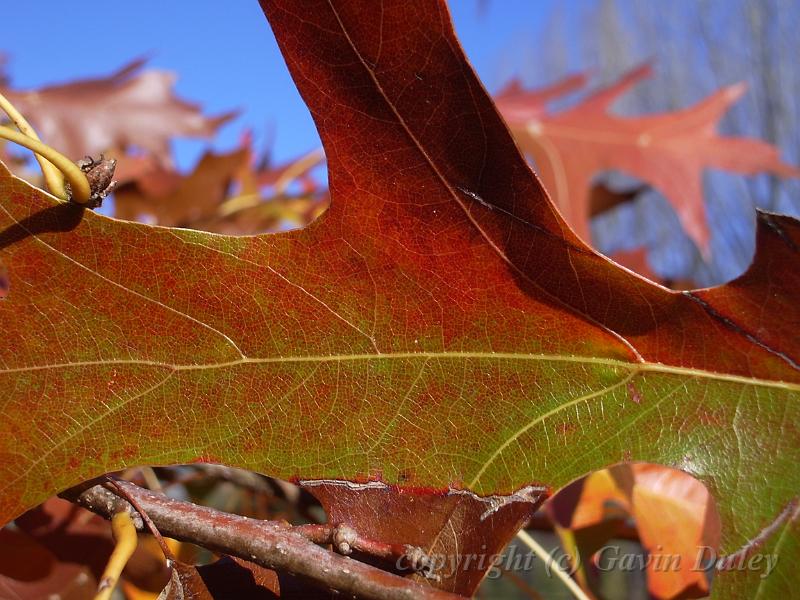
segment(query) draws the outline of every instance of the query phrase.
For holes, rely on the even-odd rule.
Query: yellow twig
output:
[[[517,538],[530,548],[545,564],[547,572],[553,572],[565,585],[577,600],[590,600],[590,598],[570,576],[553,558],[551,554],[523,529],[517,533]]]
[[[163,491],[163,487],[155,472],[152,467],[144,466],[140,467],[140,471],[145,481],[147,488],[153,491]]]
[[[274,195],[279,196],[284,194],[291,183],[325,160],[324,151],[320,148],[312,151],[290,164],[278,178],[273,185]],[[264,198],[258,193],[248,193],[227,200],[218,207],[218,214],[223,217],[258,205],[264,202]]]
[[[292,163],[286,169],[276,181],[274,187],[276,193],[281,194],[285,192],[287,187],[296,179],[323,161],[325,157],[323,150],[319,148],[314,150]]]
[[[264,201],[261,195],[257,193],[247,194],[225,200],[217,209],[217,213],[222,217],[228,216],[239,211],[259,205]]]
[[[89,201],[92,194],[88,179],[82,170],[68,158],[47,145],[24,134],[4,126],[0,126],[0,137],[18,144],[31,150],[35,153],[44,157],[56,167],[65,177],[71,188],[72,200],[83,205]]]
[[[35,157],[41,168],[46,185],[49,191],[54,195],[64,200],[68,199],[64,184],[65,182],[63,174],[49,161],[41,155],[36,152]],[[3,94],[0,94],[0,107],[8,116],[11,121],[20,131],[20,132],[37,141],[41,141],[36,132],[23,116]]]
[[[113,515],[111,522],[116,544],[98,585],[98,591],[93,600],[109,600],[123,570],[136,548],[137,544],[137,533],[130,515],[127,511],[122,511]]]

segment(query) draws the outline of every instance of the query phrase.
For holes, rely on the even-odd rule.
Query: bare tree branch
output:
[[[463,597],[430,587],[339,555],[317,546],[287,524],[258,520],[226,513],[210,508],[175,500],[124,481],[117,481],[116,484],[134,499],[163,535],[246,560],[267,568],[289,573],[325,589],[330,589],[360,598],[379,600],[463,600]],[[61,496],[108,519],[121,509],[130,512],[137,530],[144,531],[146,526],[139,512],[127,501],[103,485],[90,484],[64,491]]]

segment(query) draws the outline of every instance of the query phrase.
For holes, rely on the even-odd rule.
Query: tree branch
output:
[[[379,600],[463,600],[463,597],[430,587],[339,555],[317,546],[286,524],[258,520],[226,513],[210,508],[175,500],[124,481],[115,481],[117,485],[134,499],[163,535],[204,547],[213,551],[241,558],[267,568],[289,573],[326,589],[331,589],[360,598]],[[108,519],[121,509],[129,512],[137,529],[145,532],[146,526],[137,510],[127,501],[103,485],[95,482],[67,490],[59,495]]]
[[[345,524],[334,525],[328,524],[311,524],[292,527],[292,531],[317,544],[324,545],[332,544],[338,553],[346,555],[351,554],[354,550],[401,565],[411,569],[429,579],[437,581],[441,578],[435,574],[434,565],[421,547],[404,544],[392,544],[362,537],[351,527]]]

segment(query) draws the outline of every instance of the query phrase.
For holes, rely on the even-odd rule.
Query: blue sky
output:
[[[218,150],[233,147],[244,128],[254,128],[257,149],[272,141],[277,161],[302,154],[320,144],[311,119],[296,91],[257,0],[239,0],[225,3],[207,0],[196,1],[144,0],[135,3],[115,2],[92,4],[45,0],[16,3],[0,43],[0,50],[8,55],[8,68],[14,88],[26,88],[78,78],[107,74],[138,55],[151,55],[150,65],[178,73],[177,91],[183,98],[201,103],[209,114],[239,108],[243,114],[224,129],[214,143]],[[513,50],[541,31],[553,6],[550,0],[509,0],[486,2],[482,9],[480,0],[457,0],[450,4],[458,32],[470,59],[491,90],[516,71],[524,71],[523,56]],[[200,141],[179,141],[176,145],[178,164],[186,169],[207,145]]]

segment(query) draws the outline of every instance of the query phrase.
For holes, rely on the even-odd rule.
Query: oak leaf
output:
[[[664,195],[673,207],[685,231],[704,254],[708,252],[709,232],[703,198],[702,171],[710,168],[748,175],[767,172],[783,177],[797,177],[800,173],[798,169],[781,161],[777,148],[767,143],[753,138],[721,136],[717,133],[718,122],[732,105],[746,92],[746,86],[741,83],[724,88],[692,107],[670,113],[623,117],[610,112],[611,105],[635,84],[650,75],[649,65],[643,65],[626,73],[615,83],[591,95],[574,107],[555,113],[546,110],[545,104],[560,88],[525,91],[517,84],[501,92],[495,100],[524,152],[533,158],[545,185],[569,223],[585,241],[590,241],[589,219],[592,212],[590,205],[593,178],[606,171],[618,170],[650,184]],[[524,108],[526,101],[531,103],[527,115]]]
[[[324,154],[320,148],[304,155],[275,165],[268,154],[257,161],[253,158],[250,163],[242,167],[237,176],[238,193],[220,205],[215,215],[192,224],[193,228],[228,234],[252,234],[277,231],[305,226],[325,211],[329,203],[329,195],[326,189],[318,183],[313,174],[313,169],[324,162]]]
[[[110,524],[102,518],[55,496],[16,519],[14,533],[21,538],[17,543],[5,539],[0,544],[0,572],[0,598],[51,598],[60,594],[64,598],[94,598],[97,586],[114,547]],[[133,555],[126,565],[124,576],[126,584],[132,582],[141,588],[159,591],[170,576],[161,554],[160,559],[148,549],[156,543],[152,537],[143,536]],[[4,575],[15,581],[17,587],[24,581],[37,587],[19,590],[16,597],[3,588],[2,579]],[[10,561],[3,554],[3,550],[11,550],[14,560]],[[82,590],[82,595],[73,595],[76,590]],[[58,574],[72,576],[66,579]]]
[[[588,84],[588,77],[584,74],[577,74],[560,79],[551,85],[536,89],[527,89],[519,79],[513,79],[494,95],[495,101],[503,116],[509,123],[524,122],[548,114],[548,104],[569,94],[582,90]]]
[[[172,89],[176,78],[172,73],[152,69],[143,71],[146,60],[138,58],[105,78],[86,79],[25,91],[5,88],[1,90],[30,121],[40,135],[50,145],[71,158],[78,159],[86,155],[96,155],[112,149],[135,147],[150,154],[167,166],[171,163],[170,140],[175,137],[210,137],[226,122],[235,116],[235,111],[214,117],[205,117],[198,106],[175,97]]]
[[[119,218],[169,226],[203,228],[195,224],[214,216],[229,194],[241,168],[249,163],[250,157],[250,148],[241,148],[232,152],[221,154],[206,152],[189,175],[182,175],[171,169],[161,167],[140,173],[125,184],[119,185],[115,191],[114,215]]]
[[[722,517],[722,552],[733,552],[768,530],[762,551],[782,554],[775,577],[790,579],[799,549],[782,535],[795,521],[775,521],[800,488],[800,440],[794,424],[800,419],[800,351],[798,302],[800,225],[792,218],[760,214],[755,262],[741,278],[724,287],[688,292],[672,292],[621,269],[583,243],[568,227],[531,171],[459,47],[442,0],[386,1],[378,12],[354,0],[317,1],[298,13],[292,0],[262,2],[294,80],[317,123],[328,162],[332,207],[306,229],[272,235],[233,237],[117,221],[61,203],[6,172],[0,175],[0,246],[11,289],[0,305],[2,405],[0,432],[0,520],[5,521],[69,485],[128,465],[214,461],[286,478],[384,482],[443,494],[466,489],[480,495],[508,495],[537,482],[556,489],[592,470],[624,460],[667,464],[693,474],[714,494]],[[720,599],[765,585],[757,568],[720,574],[712,592]],[[426,541],[426,549],[436,545],[436,529]]]
[[[345,523],[357,530],[362,536],[391,544],[416,546],[425,549],[427,565],[415,576],[425,582],[455,593],[471,595],[516,533],[533,515],[549,490],[540,486],[529,486],[509,495],[480,497],[466,490],[407,490],[377,482],[360,484],[338,481],[308,481],[301,484],[318,498],[331,523]],[[409,568],[412,558],[406,556],[385,567],[401,571]]]
[[[254,164],[248,142],[237,150],[220,154],[206,152],[191,172],[185,175],[172,169],[153,164],[147,157],[125,156],[121,159],[123,181],[115,189],[114,217],[161,225],[182,227],[227,234],[252,234],[278,230],[285,221],[296,227],[305,226],[327,208],[327,193],[319,188],[308,172],[324,158],[318,151],[280,165]],[[296,182],[301,188],[299,194],[289,194],[287,188]]]

